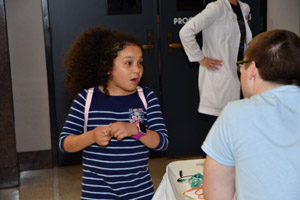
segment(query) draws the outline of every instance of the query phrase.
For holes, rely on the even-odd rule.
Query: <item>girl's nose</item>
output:
[[[139,73],[141,69],[141,67],[139,63],[137,63],[133,66],[133,70],[135,73]]]

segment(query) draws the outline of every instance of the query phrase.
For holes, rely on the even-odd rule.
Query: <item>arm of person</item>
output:
[[[68,135],[64,141],[64,149],[68,152],[76,152],[82,150],[88,146],[90,146],[92,144],[96,143],[101,146],[105,146],[108,145],[111,138],[110,134],[108,133],[107,132],[107,127],[103,126],[100,126],[90,131],[88,131],[79,135]]]
[[[118,140],[122,140],[123,138],[138,134],[138,129],[136,125],[132,123],[124,122],[114,122],[116,123],[111,123],[109,126],[109,133]],[[154,148],[158,146],[160,139],[158,133],[154,131],[147,129],[146,130],[146,135],[138,139],[141,142],[146,146],[149,148]]]
[[[205,161],[204,170],[203,188],[204,196],[206,200],[233,200],[235,192],[235,167],[222,165],[213,159],[209,156],[207,156]]]
[[[82,150],[87,147],[95,143],[101,146],[105,146],[108,145],[111,138],[107,131],[108,127],[107,125],[100,125],[92,130],[82,133],[84,127],[84,123],[85,119],[84,114],[85,113],[84,106],[86,102],[87,90],[82,90],[76,97],[73,102],[66,120],[61,132],[59,139],[59,147],[62,152],[76,152]]]
[[[160,142],[160,138],[157,132],[147,129],[146,130],[147,134],[139,139],[143,144],[149,148],[153,149],[157,147],[158,146]]]
[[[219,15],[219,6],[215,3],[209,3],[206,8],[191,19],[183,26],[179,32],[180,39],[188,58],[190,62],[198,62],[202,60],[205,56],[200,48],[196,38],[196,35],[200,32],[212,25],[217,19]]]
[[[68,152],[76,152],[81,150],[94,143],[95,143],[95,141],[93,131],[89,131],[79,135],[71,135],[67,136],[65,140],[64,141],[64,149]]]

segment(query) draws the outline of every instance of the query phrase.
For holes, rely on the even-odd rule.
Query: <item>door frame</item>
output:
[[[50,24],[49,8],[48,4],[48,0],[43,0],[41,1],[42,5],[43,29],[44,31],[45,48],[46,62],[47,71],[48,89],[49,106],[50,120],[51,145],[52,159],[52,166],[56,166],[58,161],[58,129],[56,125],[56,109],[55,98],[54,77],[53,67],[52,56],[52,32]]]

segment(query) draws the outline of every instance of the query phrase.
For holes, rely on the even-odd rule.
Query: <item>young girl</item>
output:
[[[90,29],[82,34],[73,45],[66,56],[65,65],[67,73],[66,80],[71,96],[75,98],[66,121],[59,138],[59,145],[62,152],[75,152],[83,150],[83,171],[82,194],[81,199],[152,199],[154,192],[152,181],[148,170],[149,150],[164,151],[168,145],[168,137],[159,102],[153,91],[146,87],[142,87],[144,96],[147,102],[145,106],[137,91],[137,87],[143,74],[143,61],[141,43],[132,36],[113,31],[103,27]],[[84,116],[87,93],[90,87],[94,87],[92,98],[88,114],[87,131],[83,132],[85,120]]]

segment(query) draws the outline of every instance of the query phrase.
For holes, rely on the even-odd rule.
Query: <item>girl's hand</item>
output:
[[[106,146],[108,145],[111,138],[111,136],[108,132],[109,127],[104,127],[100,126],[98,127],[97,127],[93,130],[95,141],[98,145],[102,146]]]
[[[215,59],[206,57],[205,57],[200,61],[198,62],[200,65],[205,67],[213,71],[218,70],[219,70],[219,67],[217,66],[222,66],[222,61],[220,60]]]
[[[110,133],[110,135],[118,140],[122,140],[125,136],[126,137],[139,133],[138,132],[136,125],[132,123],[122,122],[115,122],[110,124],[108,129],[108,133]]]

